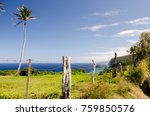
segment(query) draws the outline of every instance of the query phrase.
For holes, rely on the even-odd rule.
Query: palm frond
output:
[[[18,13],[13,13],[17,18],[18,20],[25,21],[25,22],[29,20],[36,19],[35,17],[31,16],[32,14],[32,10],[29,9],[25,6],[21,6],[23,7],[19,7],[16,9],[20,12]],[[20,23],[19,22],[19,24],[20,24]]]
[[[34,20],[38,18],[36,17],[30,16],[32,17],[29,17],[30,20]]]
[[[21,21],[19,22],[14,26],[16,26],[22,23],[24,21]]]
[[[1,6],[4,6],[2,2],[0,2],[0,12],[4,12],[5,11],[3,7]]]

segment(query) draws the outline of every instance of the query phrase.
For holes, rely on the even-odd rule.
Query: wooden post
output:
[[[116,62],[117,57],[117,53],[115,52],[114,62],[112,68],[112,76],[113,78],[117,76],[117,60]]]
[[[67,98],[71,98],[71,68],[70,61],[70,57],[64,56],[63,56],[62,60],[63,58],[63,71],[62,86],[62,98],[67,99]]]
[[[25,98],[28,99],[28,95],[29,83],[30,77],[31,65],[31,59],[29,59],[28,64],[28,76],[26,84],[26,91]]]
[[[123,70],[122,65],[123,64],[119,63],[120,70],[120,74],[123,75]]]
[[[94,84],[95,77],[96,65],[95,61],[93,59],[92,61],[93,66],[92,69],[92,80]]]

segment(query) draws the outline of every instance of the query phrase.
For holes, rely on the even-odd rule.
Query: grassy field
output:
[[[139,87],[127,81],[125,78],[121,77],[117,77],[113,79],[112,80],[111,74],[104,74],[100,76],[96,75],[96,79],[94,84],[92,83],[91,74],[81,73],[83,74],[76,74],[72,75],[72,91],[71,93],[72,99],[92,99],[121,98],[147,98],[149,97],[145,96]],[[29,98],[32,99],[60,99],[61,97],[62,78],[62,74],[58,73],[59,74],[55,73],[56,74],[52,74],[37,76],[31,76],[29,90]],[[25,98],[25,89],[27,76],[0,76],[0,98],[3,99],[21,99]]]
[[[62,82],[62,74],[61,74],[57,73],[59,74],[50,75],[36,76],[32,76],[30,80],[29,93],[29,98],[60,98],[61,94]],[[12,76],[0,76],[0,98],[23,98],[25,97],[25,93],[26,81],[27,77],[23,76],[16,76],[18,77]],[[72,75],[72,98],[78,98],[80,97],[79,92],[74,88],[77,88],[91,81],[91,75],[87,74],[83,74],[81,75]]]

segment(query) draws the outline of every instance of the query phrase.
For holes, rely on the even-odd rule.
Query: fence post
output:
[[[96,64],[94,60],[92,60],[92,66],[93,64],[92,71],[92,80],[94,84],[95,74]]]
[[[63,56],[62,60],[63,58],[63,71],[62,86],[62,98],[67,99],[67,98],[71,98],[71,68],[70,61],[70,57],[64,56]]]
[[[117,57],[117,53],[115,52],[114,62],[112,68],[112,76],[113,78],[117,76],[117,60],[116,62]]]
[[[26,84],[26,91],[25,98],[28,99],[28,95],[29,83],[30,77],[31,65],[31,59],[29,59],[28,62],[28,76]]]
[[[123,70],[122,65],[123,64],[119,63],[121,76],[123,75]]]

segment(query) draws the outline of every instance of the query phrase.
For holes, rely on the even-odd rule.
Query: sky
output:
[[[34,61],[45,62],[62,62],[62,56],[71,56],[71,62],[91,62],[93,58],[97,62],[105,62],[109,60],[114,57],[114,52],[117,52],[118,56],[128,55],[127,50],[138,41],[139,41],[141,32],[145,32],[150,31],[150,10],[149,3],[150,5],[150,0],[0,0],[0,1],[4,3],[5,12],[0,13],[0,61],[9,60],[19,60],[19,56],[20,57],[23,39],[23,24],[16,26],[14,25],[18,22],[13,14],[14,12],[18,14],[17,7],[26,6],[32,10],[32,16],[36,16],[38,18],[36,20],[32,20],[27,22],[27,41],[23,60],[25,61],[30,58]]]

